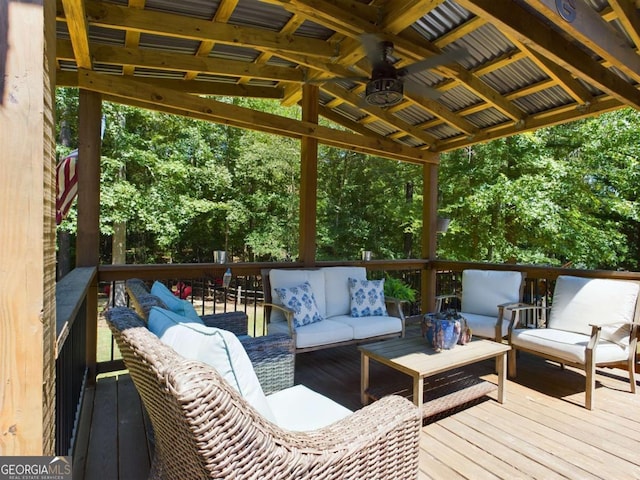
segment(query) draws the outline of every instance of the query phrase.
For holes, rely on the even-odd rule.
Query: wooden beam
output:
[[[384,4],[384,10],[382,14],[382,24],[384,29],[391,32],[401,32],[426,15],[445,0],[390,0]]]
[[[423,223],[422,242],[422,257],[432,261],[436,259],[437,236],[438,180],[438,165],[423,165],[423,206],[422,219]],[[433,312],[435,305],[436,283],[436,273],[435,269],[430,268],[422,270],[421,279],[421,296],[424,300],[422,304],[423,313]]]
[[[216,82],[193,80],[159,79],[158,78],[136,77],[137,80],[151,87],[158,87],[177,90],[186,93],[214,96],[225,96],[281,99],[283,96],[283,89],[276,87],[267,87]],[[78,72],[58,72],[56,76],[56,85],[60,87],[79,87]]]
[[[122,99],[121,103],[135,104],[156,110],[165,111],[169,110],[174,113],[224,124],[296,138],[311,136],[324,144],[377,156],[420,164],[436,162],[436,154],[407,147],[392,141],[387,141],[377,138],[371,138],[283,117],[217,101],[157,87],[150,88],[143,83],[131,78],[112,76],[83,71],[80,76],[80,87]]]
[[[308,136],[303,136],[301,140],[301,169],[299,215],[300,236],[299,241],[299,259],[305,266],[310,267],[315,264],[316,248],[317,193],[318,169],[317,161],[318,153],[318,139]],[[319,91],[317,86],[306,84],[303,88],[302,111],[302,121],[317,125],[318,121]]]
[[[97,267],[99,263],[100,231],[99,221],[100,217],[100,171],[101,149],[100,129],[101,123],[101,97],[99,93],[81,89],[79,99],[79,112],[78,157],[77,232],[76,267]],[[89,371],[87,377],[90,383],[95,382],[97,341],[97,320],[98,305],[97,301],[98,291],[96,278],[90,287],[86,298],[88,315],[86,330],[86,360]]]
[[[125,35],[125,48],[137,48],[139,45],[140,35],[140,31],[134,31],[128,30]],[[129,0],[128,4],[130,8],[143,9],[147,0]],[[123,75],[134,75],[135,67],[129,65],[123,68]]]
[[[62,0],[65,16],[68,20],[67,25],[74,53],[74,58],[78,68],[88,69],[92,68],[91,56],[88,35],[88,27],[85,10],[85,4],[83,0]]]
[[[4,155],[0,168],[0,289],[0,337],[2,342],[0,368],[0,456],[39,456],[55,454],[55,341],[56,337],[55,294],[55,196],[56,191],[54,62],[55,38],[55,6],[48,1],[14,2],[6,0],[0,3],[0,23],[3,27],[0,42],[0,140]]]
[[[626,32],[628,33],[636,48],[636,49],[640,48],[640,17],[636,4],[627,0],[609,0],[609,3]]]
[[[588,54],[578,47],[570,43],[555,30],[513,2],[505,3],[488,0],[458,0],[459,5],[475,14],[486,18],[493,23],[502,31],[506,31],[510,35],[544,55],[573,74],[596,86],[625,104],[640,108],[640,93],[631,85],[614,73],[601,65]]]
[[[527,0],[525,1],[548,18],[570,36],[578,40],[612,65],[632,78],[637,82],[640,81],[640,57],[624,37],[610,25],[589,5],[583,0],[576,0],[561,2],[564,8],[559,8],[557,0]]]
[[[323,40],[273,32],[266,29],[226,24],[224,16],[221,21],[209,21],[180,15],[140,9],[89,0],[86,4],[89,24],[95,26],[184,39],[199,40],[207,43],[207,47],[216,43],[250,48],[286,51],[298,54],[326,58],[333,56],[336,52],[333,47]],[[205,55],[201,52],[200,56],[208,56],[211,49]]]
[[[248,76],[265,80],[280,81],[302,82],[304,78],[303,72],[294,68],[258,65],[248,62],[199,57],[188,55],[164,52],[157,50],[149,50],[129,49],[121,47],[103,45],[94,48],[93,56],[96,63],[125,66],[130,65],[165,71],[191,71],[224,76],[237,77]],[[58,41],[58,58],[64,59],[69,50],[65,41]]]

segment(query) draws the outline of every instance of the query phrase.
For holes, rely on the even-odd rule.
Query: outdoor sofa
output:
[[[404,336],[405,330],[405,320],[400,300],[383,296],[383,280],[367,281],[367,272],[365,267],[340,266],[308,269],[262,269],[262,278],[265,297],[265,313],[269,333],[288,333],[294,338],[297,353],[344,345]],[[306,320],[297,319],[296,305],[300,306],[305,295],[314,306]],[[283,293],[288,296],[285,301],[282,297]]]

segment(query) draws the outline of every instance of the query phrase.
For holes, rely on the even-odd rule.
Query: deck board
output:
[[[420,445],[419,480],[492,479],[583,479],[640,478],[640,395],[630,394],[627,373],[617,370],[598,370],[594,411],[584,409],[584,374],[569,368],[565,369],[539,358],[522,354],[518,358],[518,377],[507,380],[507,402],[501,405],[496,400],[496,392],[456,410],[430,419],[423,425]],[[127,374],[99,380],[94,394],[92,427],[86,459],[86,475],[73,478],[109,478],[130,479],[145,478],[149,468],[149,449],[145,440],[141,405]],[[360,354],[355,345],[299,354],[296,359],[296,380],[354,410],[360,408]],[[402,374],[371,361],[371,383],[388,382],[392,384],[403,381]],[[466,367],[485,380],[497,382],[492,359]],[[407,388],[412,380],[406,376]]]

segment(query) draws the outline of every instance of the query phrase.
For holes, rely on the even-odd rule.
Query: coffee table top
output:
[[[365,355],[379,362],[412,376],[418,375],[424,377],[433,375],[497,356],[510,350],[511,346],[488,340],[474,340],[465,345],[456,345],[453,349],[437,351],[428,345],[426,339],[418,337],[387,340],[359,346],[358,349]]]

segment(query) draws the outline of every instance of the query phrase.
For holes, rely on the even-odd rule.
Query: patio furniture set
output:
[[[425,392],[425,380],[440,375],[458,376],[460,367],[491,358],[496,359],[498,402],[504,403],[507,355],[509,376],[515,375],[517,352],[523,351],[586,370],[586,408],[592,409],[596,365],[622,365],[629,369],[631,392],[635,393],[635,355],[638,331],[638,282],[558,276],[546,328],[521,327],[523,312],[542,308],[521,303],[524,277],[520,272],[464,270],[462,282],[461,314],[467,319],[476,339],[466,345],[439,352],[428,348],[424,338],[405,338],[404,318],[398,304],[391,303],[397,318],[386,313],[380,282],[368,281],[364,267],[329,267],[321,269],[264,271],[266,300],[271,298],[269,334],[258,338],[248,337],[246,314],[239,312],[198,317],[189,301],[174,297],[168,289],[156,281],[150,291],[142,280],[127,280],[127,289],[133,308],[111,308],[105,315],[151,420],[156,441],[152,476],[160,478],[315,478],[377,478],[417,478],[420,427],[423,418],[487,394],[497,385],[460,376],[460,386],[435,399]],[[361,342],[361,409],[353,412],[314,391],[294,383],[295,352]],[[405,392],[413,404],[390,385],[371,386],[369,360],[377,361],[411,377],[414,385]]]

